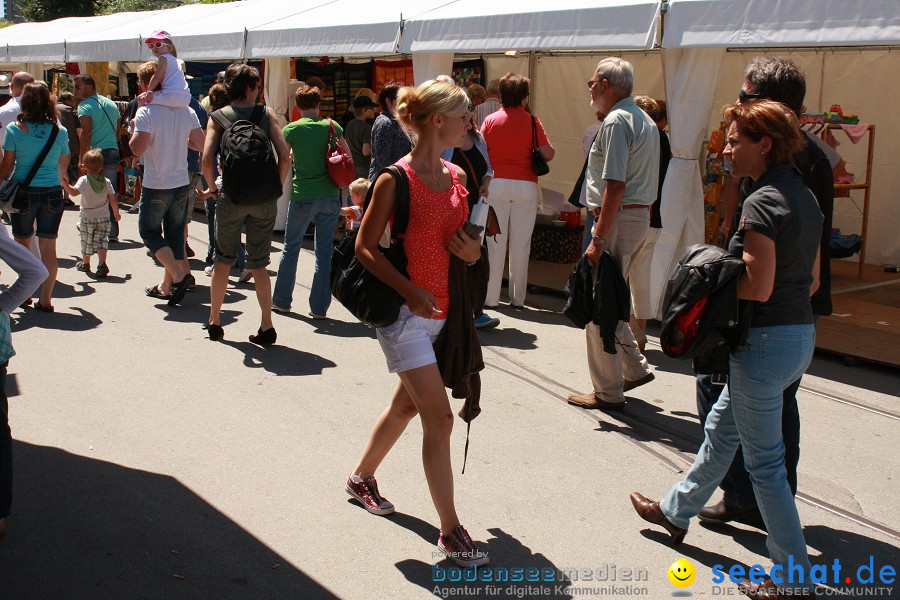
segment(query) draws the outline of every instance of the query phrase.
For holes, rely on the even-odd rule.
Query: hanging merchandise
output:
[[[720,226],[721,216],[723,212],[722,201],[722,190],[724,179],[730,170],[724,158],[723,153],[726,143],[725,122],[721,122],[719,129],[711,131],[706,148],[708,153],[704,162],[704,174],[703,182],[705,238],[705,243],[714,243],[722,241],[715,239]]]

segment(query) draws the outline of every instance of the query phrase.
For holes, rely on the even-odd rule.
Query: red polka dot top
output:
[[[429,188],[418,176],[405,159],[401,158],[396,164],[404,169],[409,179],[410,193],[410,217],[404,241],[404,247],[408,262],[408,273],[412,282],[416,285],[433,293],[442,311],[435,319],[445,319],[449,311],[450,302],[449,289],[449,267],[451,254],[446,248],[453,235],[467,220],[469,213],[466,188],[458,181],[456,166],[442,159],[442,163],[449,169],[452,180],[451,188],[445,192],[437,192]]]

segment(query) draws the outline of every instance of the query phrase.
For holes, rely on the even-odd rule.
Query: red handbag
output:
[[[329,117],[329,134],[328,143],[326,151],[328,175],[334,184],[339,188],[347,187],[355,178],[355,167],[351,156],[343,150],[339,144],[335,144],[334,150],[331,150],[335,131],[333,122]]]

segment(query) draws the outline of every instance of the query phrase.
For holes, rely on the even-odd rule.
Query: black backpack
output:
[[[224,192],[230,201],[236,204],[248,205],[259,204],[274,201],[282,195],[282,187],[277,161],[267,132],[260,125],[266,107],[257,104],[248,120],[238,118],[233,108],[227,107],[213,112],[211,116],[224,130],[220,142],[220,167],[222,171]]]

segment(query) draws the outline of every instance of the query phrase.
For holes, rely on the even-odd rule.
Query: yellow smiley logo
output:
[[[689,587],[693,583],[696,576],[696,570],[692,564],[686,560],[682,558],[673,563],[668,570],[668,577],[673,586],[681,588]]]

